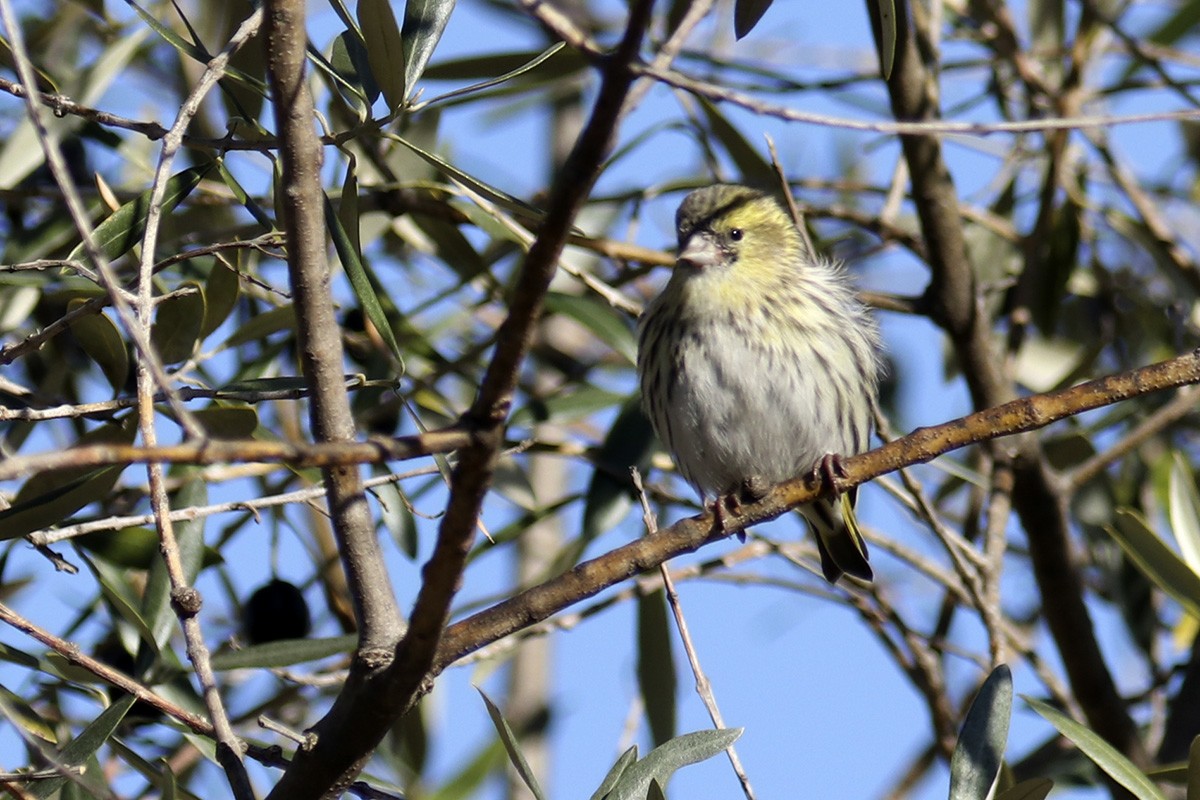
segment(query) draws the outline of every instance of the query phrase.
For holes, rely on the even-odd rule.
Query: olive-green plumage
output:
[[[868,449],[878,377],[878,337],[876,327],[837,265],[808,253],[798,230],[780,204],[768,195],[742,186],[718,185],[691,192],[677,211],[678,261],[668,284],[643,315],[639,328],[638,368],[644,405],[659,436],[673,456],[683,476],[705,496],[733,494],[754,479],[774,483],[810,472],[827,454],[852,455]],[[815,534],[825,576],[831,583],[844,573],[865,580],[872,579],[866,548],[853,513],[853,492],[836,501],[824,498],[801,509]]]

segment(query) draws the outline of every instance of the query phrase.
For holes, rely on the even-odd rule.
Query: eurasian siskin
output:
[[[643,402],[655,429],[684,476],[703,496],[736,497],[766,482],[775,483],[811,471],[831,454],[850,455],[867,450],[877,389],[879,341],[876,326],[852,290],[840,266],[808,252],[798,229],[780,204],[769,195],[743,186],[717,185],[690,192],[676,214],[679,254],[669,283],[643,314],[639,327],[638,368]],[[836,501],[825,497],[799,509],[813,529],[826,579],[834,583],[843,573],[866,581],[872,578],[866,547],[853,512],[853,490]]]

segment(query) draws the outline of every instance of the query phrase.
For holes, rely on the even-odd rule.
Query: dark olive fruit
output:
[[[255,590],[245,605],[243,611],[243,631],[250,644],[258,644],[287,639],[305,638],[311,630],[311,621],[308,607],[301,591],[292,583],[278,579],[274,579]]]

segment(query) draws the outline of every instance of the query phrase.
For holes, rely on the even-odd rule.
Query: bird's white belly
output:
[[[794,362],[787,364],[783,350],[760,342],[726,336],[718,349],[686,338],[676,356],[677,373],[669,413],[672,418],[672,447],[683,475],[703,492],[721,494],[734,491],[743,480],[754,475],[775,483],[805,473],[827,452],[846,452],[851,446],[841,438],[836,420],[839,402],[828,377],[798,371]]]

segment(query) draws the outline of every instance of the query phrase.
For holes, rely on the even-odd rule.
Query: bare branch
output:
[[[777,485],[760,501],[742,506],[737,514],[726,514],[724,527],[718,526],[711,513],[684,519],[650,537],[641,539],[576,566],[573,570],[452,625],[447,631],[433,667],[436,673],[481,647],[498,640],[624,580],[657,567],[669,559],[723,539],[751,525],[772,519],[820,496],[824,489],[807,476]],[[1200,351],[1150,366],[1093,381],[1058,392],[1021,399],[934,427],[919,429],[876,450],[842,460],[846,476],[837,483],[841,491],[909,464],[925,462],[958,448],[996,438],[1035,430],[1067,417],[1147,393],[1200,382]]]

